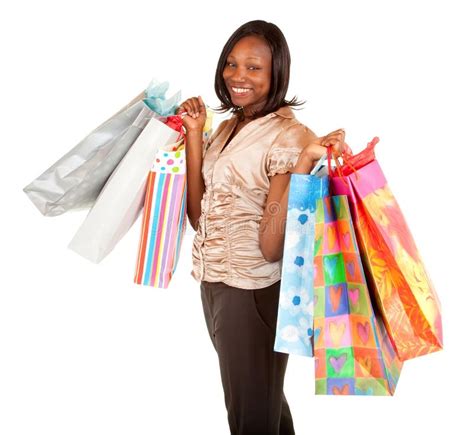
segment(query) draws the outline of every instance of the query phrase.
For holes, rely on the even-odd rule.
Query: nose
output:
[[[247,72],[245,67],[237,67],[239,68],[235,68],[232,74],[232,80],[236,82],[245,82],[246,78],[246,72]]]

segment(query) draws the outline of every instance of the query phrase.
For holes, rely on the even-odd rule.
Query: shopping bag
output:
[[[328,196],[317,199],[316,212],[314,269],[314,332],[313,336],[315,365],[315,394],[342,395],[393,395],[398,381],[403,364],[395,353],[381,316],[374,308],[367,285],[352,222],[348,201],[346,195]]]
[[[139,135],[150,118],[153,110],[158,109],[160,114],[167,115],[164,109],[175,107],[180,98],[179,93],[168,99],[163,99],[168,86],[167,82],[160,83],[153,79],[147,88],[136,97],[128,104],[90,133],[84,139],[28,185],[23,190],[41,213],[47,216],[56,216],[70,210],[89,208],[96,199],[108,178]]]
[[[437,351],[442,349],[443,343],[441,313],[441,305],[431,280],[425,268],[411,233],[395,198],[388,185],[381,168],[374,155],[374,148],[379,139],[375,137],[368,145],[367,149],[355,156],[346,156],[344,164],[331,174],[331,188],[335,194],[347,195],[349,199],[357,237],[368,279],[397,354],[402,361]]]
[[[314,236],[315,232],[316,199],[328,195],[324,190],[329,186],[322,177],[302,174],[291,174],[290,179],[282,265],[279,302],[274,350],[285,353],[304,356],[313,356],[313,305],[314,301],[313,280]]]
[[[134,283],[146,285],[162,288],[167,288],[178,261],[182,238],[186,228],[186,163],[184,145],[176,151],[169,151],[159,150],[152,168],[148,176],[145,201],[142,218],[142,227]]]
[[[145,202],[142,217],[142,227],[134,280],[136,284],[147,285],[166,289],[176,269],[182,242],[186,227],[186,154],[185,143],[183,143],[175,150],[159,149],[152,167],[148,176]],[[207,118],[203,133],[203,148],[207,145],[212,129],[213,112],[207,109]]]
[[[366,284],[354,233],[346,196],[329,196],[327,175],[321,169],[322,159],[311,175],[291,174],[282,275],[275,342],[274,350],[286,353],[313,356],[315,360],[315,394],[393,395],[403,365],[395,353],[380,316],[375,314]],[[306,230],[302,230],[308,223],[310,227]]]
[[[99,126],[67,153],[23,189],[33,203],[44,216],[57,216],[69,210],[86,208],[92,205],[106,181],[120,160],[127,151],[134,139],[127,134],[143,107],[142,99],[144,94],[141,93],[119,112]],[[138,136],[139,130],[137,126],[134,130]]]
[[[110,177],[84,221],[69,244],[68,247],[89,260],[96,263],[100,262],[115,246],[136,220],[143,206],[145,194],[147,177],[159,148],[165,148],[172,149],[173,145],[179,140],[180,133],[164,123],[166,119],[155,114],[149,121],[140,135]]]

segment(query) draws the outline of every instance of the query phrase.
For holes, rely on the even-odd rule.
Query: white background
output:
[[[217,104],[213,88],[215,67],[224,42],[238,26],[254,18],[276,23],[286,35],[292,54],[292,76],[288,98],[295,94],[308,102],[296,116],[320,136],[343,126],[352,149],[359,152],[374,135],[381,137],[376,153],[409,224],[442,303],[445,339],[445,350],[406,363],[394,397],[331,397],[314,395],[313,359],[291,356],[284,385],[298,435],[329,433],[375,434],[469,432],[473,388],[472,371],[473,309],[472,165],[473,89],[472,43],[474,36],[469,1],[253,1],[221,2],[97,1],[66,2],[20,1],[0,9],[2,154],[0,159],[1,188],[0,413],[0,433],[7,434],[226,434],[228,429],[217,358],[204,324],[198,283],[190,276],[193,229],[188,226],[178,270],[167,291],[133,284],[140,220],[102,263],[94,265],[66,248],[86,214],[86,210],[51,218],[42,217],[21,189],[150,83],[152,76],[171,81],[170,93],[181,88],[183,99],[200,94],[211,107]]]

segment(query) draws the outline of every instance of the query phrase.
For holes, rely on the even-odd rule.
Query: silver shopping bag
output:
[[[143,101],[144,91],[122,109],[94,130],[73,148],[38,177],[22,189],[43,215],[48,216],[57,216],[69,210],[86,208],[92,205],[108,178],[140,133],[143,127],[133,126],[134,121],[145,107]]]

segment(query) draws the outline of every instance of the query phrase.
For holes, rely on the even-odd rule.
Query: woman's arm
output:
[[[327,150],[321,145],[319,148],[319,157],[313,153],[309,155],[302,150],[297,162],[290,173],[273,175],[270,180],[270,187],[265,210],[259,228],[259,239],[261,252],[266,261],[271,262],[279,261],[283,256],[284,240],[288,203],[289,185],[291,173],[308,174],[313,169],[315,157],[317,161]]]
[[[259,240],[261,252],[266,260],[270,262],[275,262],[280,260],[283,256],[284,240],[288,202],[289,185],[291,173],[309,174],[313,168],[315,163],[327,152],[327,147],[331,145],[334,156],[339,156],[344,149],[348,149],[348,145],[345,142],[345,131],[341,128],[322,137],[316,137],[305,146],[299,155],[297,162],[289,174],[277,174],[270,178],[270,187],[266,205],[259,229]],[[300,138],[301,142],[307,139]]]
[[[187,133],[186,161],[187,181],[187,214],[191,225],[195,231],[197,231],[198,223],[201,213],[201,202],[205,189],[205,185],[202,176],[202,144],[203,140],[202,135],[202,130],[192,130]]]
[[[206,108],[201,96],[190,98],[183,102],[177,109],[177,115],[186,111],[187,115],[183,115],[183,124],[186,130],[186,169],[187,173],[186,177],[187,181],[187,214],[191,225],[196,232],[201,212],[201,203],[205,189],[204,181],[202,175],[203,130],[206,120]]]

